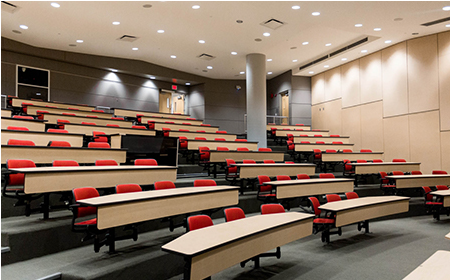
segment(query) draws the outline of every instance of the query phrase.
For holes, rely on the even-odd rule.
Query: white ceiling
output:
[[[91,54],[141,60],[178,70],[210,78],[223,79],[245,79],[245,75],[238,74],[246,69],[246,55],[250,53],[262,53],[272,60],[266,64],[269,79],[291,69],[294,75],[311,76],[326,70],[323,66],[329,64],[329,69],[405,40],[448,30],[449,21],[429,27],[420,26],[422,23],[450,17],[450,11],[444,11],[443,6],[450,6],[450,1],[438,2],[425,1],[417,2],[322,2],[241,1],[237,2],[223,1],[162,1],[158,2],[146,1],[54,1],[60,4],[59,8],[51,7],[50,2],[32,1],[6,1],[19,7],[12,13],[4,11],[2,3],[1,24],[1,36],[38,47]],[[357,40],[369,36],[370,42],[343,53],[300,72],[298,67]],[[285,25],[273,31],[259,24],[272,18],[283,21]],[[116,40],[123,35],[132,35],[140,38],[134,42],[123,42]],[[203,53],[216,56],[215,60],[205,61],[195,57]],[[27,30],[19,28],[21,24],[29,26]],[[320,16],[312,16],[312,12],[321,12]],[[269,37],[262,36],[265,31],[271,33]],[[300,5],[300,10],[291,9],[295,5]],[[152,8],[143,8],[144,4],[151,4]],[[200,9],[192,9],[192,5],[200,5]],[[156,32],[160,29],[166,30],[162,35]],[[113,25],[112,21],[119,21],[121,25]],[[23,34],[16,34],[12,30],[20,30]],[[261,38],[262,42],[256,42],[255,38]],[[85,42],[76,43],[79,38]],[[235,20],[243,20],[240,25]],[[206,40],[201,45],[198,40]],[[385,40],[393,40],[389,45]],[[326,48],[325,43],[333,44]],[[132,47],[140,48],[133,52]],[[373,28],[382,28],[374,32]],[[205,69],[210,65],[214,69]],[[232,55],[232,50],[239,54]],[[177,55],[173,60],[170,55]],[[362,27],[354,26],[363,23]],[[369,52],[362,54],[363,49]],[[159,73],[145,73],[155,75]]]

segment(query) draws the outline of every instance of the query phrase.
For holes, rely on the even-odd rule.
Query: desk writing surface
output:
[[[420,188],[423,186],[450,185],[450,174],[424,174],[422,175],[390,175],[385,178],[390,179],[395,180],[396,188]]]
[[[343,159],[347,159],[351,161],[362,160],[367,160],[382,159],[383,157],[383,152],[378,152],[366,153],[362,152],[342,153],[343,152],[335,153],[328,153],[324,152],[326,153],[322,153],[322,161],[325,162],[339,162],[345,160]]]
[[[73,124],[80,124],[83,122],[89,122],[94,123],[99,126],[105,126],[108,124],[115,124],[125,128],[131,128],[133,124],[132,123],[131,121],[115,120],[114,120],[110,118],[95,118],[79,116],[57,115],[59,114],[49,114],[45,113],[44,116],[44,120],[48,121],[48,123],[55,124],[57,124],[58,120],[59,120],[63,119],[68,121]]]
[[[36,131],[28,131],[6,130],[1,129],[1,144],[6,145],[9,139],[26,140],[30,140],[34,142],[36,146],[44,146],[48,145],[49,141],[66,141],[70,143],[72,147],[83,147],[83,140],[84,134],[57,133],[50,132]]]
[[[326,136],[316,137],[312,135],[313,136],[294,136],[294,143],[300,143],[303,141],[308,141],[312,143],[316,142],[317,141],[323,141],[328,144],[332,144],[332,142],[343,142],[343,144],[349,144],[349,138],[348,136],[344,136],[336,137]],[[318,133],[316,134],[321,134],[319,133]]]
[[[187,132],[183,131],[170,131],[169,133],[169,137],[178,137],[183,136],[187,138],[189,140],[195,140],[196,137],[203,137],[207,139],[208,140],[213,140],[216,138],[223,138],[227,140],[225,141],[233,141],[237,138],[237,134],[220,134],[213,132],[201,132],[191,131]],[[198,130],[202,131],[202,128]]]
[[[249,149],[250,150],[255,151],[259,148],[257,148],[258,142],[248,142],[226,141],[204,140],[189,140],[187,149],[190,150],[197,150],[198,152],[199,147],[208,147],[210,150],[217,149],[217,147],[226,147],[231,150],[237,150],[237,148],[241,147],[245,147]],[[218,134],[217,138],[220,138],[220,134]]]
[[[306,130],[300,131],[302,130],[276,130],[276,134],[275,132],[276,137],[287,137],[287,134],[291,134],[295,137],[296,136],[304,135],[313,136],[317,134],[320,134],[324,136],[329,135],[329,132],[326,130],[316,131]]]
[[[146,111],[132,110],[120,108],[114,108],[114,115],[119,116],[136,118],[136,114],[141,114],[145,116],[159,116],[163,117],[181,119],[185,119],[190,117],[190,115],[175,114],[167,113],[154,112]]]
[[[93,106],[85,106],[76,104],[64,103],[60,103],[40,101],[29,100],[25,99],[13,98],[12,101],[12,106],[15,107],[22,107],[22,103],[30,103],[36,106],[41,106],[45,107],[46,105],[64,109],[71,108],[75,108],[84,111],[91,111],[95,109],[97,109]]]
[[[311,126],[307,125],[301,126],[292,125],[282,124],[279,125],[275,124],[267,124],[266,126],[266,130],[270,131],[272,127],[273,128],[277,128],[277,130],[282,130],[285,128],[292,130],[298,129],[311,130]]]
[[[47,111],[52,114],[55,114],[62,115],[62,113],[72,113],[76,115],[77,116],[85,116],[89,115],[92,116],[96,116],[101,119],[110,119],[113,115],[109,113],[94,112],[90,111],[76,110],[69,109],[55,108],[51,108],[43,106],[28,105],[27,108],[27,114],[32,115],[37,115],[37,110],[43,111]]]
[[[355,174],[367,174],[383,172],[390,172],[397,171],[410,172],[416,170],[420,170],[420,163],[416,162],[384,162],[380,163],[352,163],[348,164],[355,167]]]
[[[322,151],[326,151],[326,149],[332,149],[339,150],[348,149],[352,149],[354,145],[354,144],[328,144],[306,143],[298,143],[300,144],[295,144],[295,151],[298,152],[313,152],[314,149],[319,149]],[[320,141],[318,138],[316,141]]]
[[[443,207],[450,207],[450,190],[438,190],[440,191],[436,191],[429,193],[435,196],[441,197],[443,201]]]
[[[214,132],[220,129],[216,126],[207,126],[193,125],[173,124],[162,122],[155,122],[155,130],[161,130],[164,128],[168,128],[172,130],[177,131],[180,129],[186,129],[190,131],[194,131],[201,130],[207,132]]]
[[[239,178],[255,178],[259,175],[275,176],[280,175],[297,176],[295,175],[300,174],[315,175],[316,164],[287,164],[283,163],[275,164],[265,164],[231,164],[231,166],[237,166],[239,170]]]
[[[10,110],[1,109],[1,117],[11,117],[12,115],[12,111]]]
[[[403,280],[426,280],[430,279],[435,280],[449,280],[449,271],[448,266],[450,262],[450,251],[438,250],[430,257],[426,260],[418,267],[405,277]]]
[[[31,131],[45,131],[45,121],[39,120],[28,120],[22,119],[10,118],[2,117],[1,120],[1,129],[7,129],[8,126],[26,127],[27,128]]]
[[[91,125],[73,124],[69,123],[64,125],[65,129],[70,133],[76,133],[88,135],[93,135],[93,131],[98,131],[103,132],[107,134],[125,134],[142,135],[155,136],[156,134],[155,130],[141,129],[121,127],[114,127],[95,125]]]
[[[210,162],[218,163],[219,162],[224,162],[228,159],[232,159],[237,162],[241,162],[245,159],[252,159],[256,161],[260,161],[267,160],[271,159],[277,162],[284,161],[284,152],[275,152],[253,151],[218,151],[210,150]]]
[[[170,121],[176,123],[176,124],[191,123],[191,125],[200,125],[204,122],[201,120],[195,120],[179,119],[175,119],[164,117],[159,117],[155,116],[155,117],[144,116],[142,117],[141,118],[141,122],[142,124],[146,124],[149,122],[147,121],[161,122]]]

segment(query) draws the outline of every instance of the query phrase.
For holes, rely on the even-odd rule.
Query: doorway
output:
[[[159,112],[162,113],[171,113],[172,111],[172,92],[168,91],[161,90],[160,92],[159,99]]]
[[[185,102],[185,96],[181,94],[175,93],[173,93],[172,96],[173,103],[172,101],[173,106],[172,106],[174,115],[175,114],[184,114]]]
[[[282,118],[281,123],[282,124],[288,125],[289,115],[289,96],[287,90],[286,92],[280,93],[281,97],[281,115],[286,118]]]

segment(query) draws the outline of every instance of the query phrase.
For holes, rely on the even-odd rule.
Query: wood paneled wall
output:
[[[329,129],[331,133],[351,136],[349,140],[355,144],[354,149],[369,148],[375,151],[384,151],[384,159],[388,161],[394,158],[401,158],[422,163],[421,168],[424,173],[431,173],[432,170],[439,169],[450,171],[450,32],[444,32],[402,42],[312,77],[312,127],[317,128]]]

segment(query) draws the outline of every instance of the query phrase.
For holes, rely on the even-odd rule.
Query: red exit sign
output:
[[[177,90],[177,85],[173,85],[171,86],[172,90]]]

